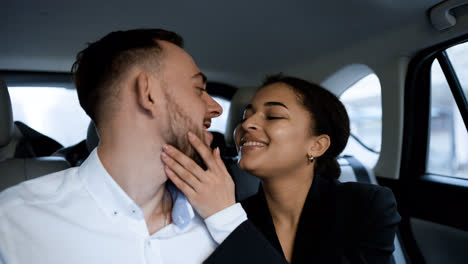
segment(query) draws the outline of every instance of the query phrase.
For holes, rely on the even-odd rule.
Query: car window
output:
[[[66,147],[77,143],[86,138],[87,129],[90,119],[82,109],[79,104],[77,95],[75,90],[56,87],[10,87],[9,91],[12,103],[13,113],[14,120],[22,122],[41,133],[54,139]]]
[[[224,134],[226,129],[227,124],[227,120],[231,102],[230,101],[223,98],[222,97],[212,96],[214,100],[220,104],[223,110],[223,111],[222,115],[216,118],[212,119],[211,127],[207,130],[212,131],[216,131],[221,133]]]
[[[466,178],[468,178],[468,133],[459,109],[455,101],[446,78],[441,68],[439,61],[435,60],[432,65],[431,72],[431,111],[429,137],[429,149],[426,169],[428,173]],[[447,50],[448,57],[463,88],[465,96],[468,94],[468,77],[466,74],[468,71],[468,44],[464,44],[455,46]]]
[[[447,49],[447,53],[450,60],[459,80],[464,92],[465,97],[468,97],[468,42],[460,44]]]
[[[87,130],[90,120],[79,104],[77,95],[75,90],[56,87],[10,87],[9,91],[12,103],[14,119],[16,121],[21,121],[37,131],[54,139],[66,147],[77,143],[86,138]],[[219,117],[212,120],[212,125],[209,130],[224,133],[226,126],[227,116],[231,102],[220,97],[212,97],[223,107],[223,114]]]
[[[350,87],[342,94],[340,98],[346,108],[350,118],[351,136],[343,153],[357,157],[362,163],[368,167],[374,167],[378,159],[381,146],[382,118],[381,87],[378,77],[374,74],[370,74],[360,80]]]

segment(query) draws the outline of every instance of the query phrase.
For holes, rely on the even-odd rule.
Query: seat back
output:
[[[87,158],[94,148],[96,148],[99,144],[99,136],[96,128],[93,121],[90,121],[87,132],[87,138],[76,144],[68,147],[62,148],[52,154],[52,156],[65,158],[69,162],[71,166],[79,166]]]
[[[36,158],[25,158],[27,159],[18,158],[8,159],[0,161],[0,192],[5,189],[20,183],[24,181],[32,179],[51,173],[63,170],[69,168],[70,166],[68,162],[62,158],[58,157],[40,157]]]
[[[13,119],[12,108],[9,93],[6,84],[4,80],[0,78],[0,140],[0,157],[13,157],[16,148],[16,144],[17,140],[15,137],[15,131],[17,136],[19,132],[15,130]]]
[[[23,143],[23,135],[19,128],[14,125],[13,116],[9,93],[5,82],[0,77],[0,191],[23,181],[64,169],[69,168],[69,163],[65,160],[61,158],[45,157],[36,158],[32,157],[27,158],[18,156],[17,154],[22,145],[26,150],[23,153],[30,153],[27,151],[34,151],[31,145]],[[42,145],[36,145],[38,148]]]
[[[256,177],[243,170],[238,166],[238,162],[237,157],[231,157],[227,158],[223,159],[228,171],[232,177],[235,184],[235,193],[237,201],[241,201],[257,193],[259,188],[260,180]]]

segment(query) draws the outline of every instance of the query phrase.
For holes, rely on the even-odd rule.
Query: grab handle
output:
[[[450,11],[453,9],[463,5],[468,4],[468,0],[449,0],[441,3],[435,6],[430,9],[430,19],[432,24],[434,28],[440,31],[455,26],[456,22],[456,18]]]

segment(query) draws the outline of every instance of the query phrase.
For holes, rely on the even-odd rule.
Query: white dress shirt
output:
[[[202,263],[227,236],[239,225],[248,218],[239,203],[233,205],[203,220],[190,205],[184,195],[175,188],[169,189],[174,201],[172,213],[173,222],[150,236],[141,208],[127,195],[107,172],[100,161],[95,149],[81,166],[65,170],[22,183],[0,193],[0,263],[16,264],[47,263],[107,263],[111,264],[160,263]]]

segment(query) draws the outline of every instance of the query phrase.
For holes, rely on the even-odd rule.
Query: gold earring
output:
[[[308,164],[312,163],[314,161],[314,157],[311,155],[307,154],[307,156]]]

